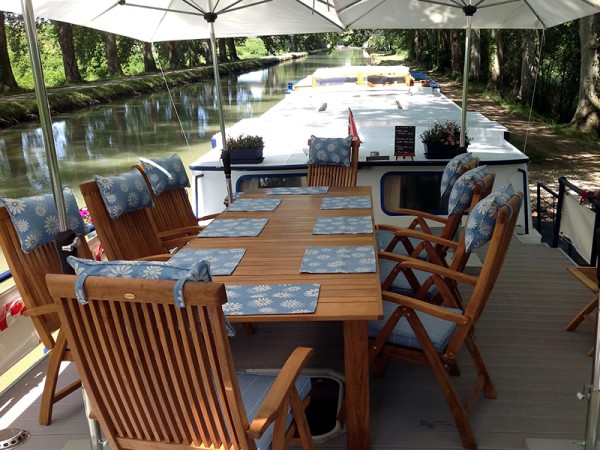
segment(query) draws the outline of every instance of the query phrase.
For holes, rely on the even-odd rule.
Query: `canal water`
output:
[[[139,156],[148,158],[166,156],[176,153],[181,157],[186,167],[210,149],[212,136],[220,131],[214,81],[210,80],[179,87],[168,92],[159,92],[121,100],[72,113],[53,116],[53,131],[62,184],[72,187],[80,207],[85,206],[77,187],[82,183],[93,179],[93,175],[115,175],[130,170],[133,165],[139,164]],[[254,72],[221,78],[225,126],[230,126],[243,119],[259,116],[284,98],[288,83],[306,77],[318,68],[366,64],[362,49],[337,49],[329,53],[313,55],[289,61]],[[29,122],[0,130],[0,196],[13,198],[43,194],[51,192],[50,176],[39,122]],[[0,249],[0,274],[8,268]]]
[[[178,153],[187,166],[211,148],[211,137],[219,131],[219,124],[214,82],[210,80],[179,87],[168,92],[161,92],[125,99],[85,110],[53,117],[53,131],[63,185],[71,186],[77,195],[81,183],[92,179],[93,175],[114,175],[126,171],[139,162],[139,157],[153,158]],[[362,49],[339,49],[327,54],[312,55],[246,74],[221,78],[225,125],[229,126],[243,119],[259,116],[284,98],[288,82],[296,81],[310,74],[318,68],[365,63]],[[0,197],[21,197],[51,192],[50,180],[40,125],[35,121],[0,130]]]

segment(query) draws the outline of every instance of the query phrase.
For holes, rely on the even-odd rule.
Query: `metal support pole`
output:
[[[36,96],[48,166],[51,184],[57,211],[60,231],[68,230],[66,210],[62,190],[62,184],[58,164],[53,134],[51,115],[45,83],[37,38],[34,15],[31,0],[21,0],[25,27],[35,87]]]
[[[462,105],[461,123],[460,140],[459,144],[461,153],[466,151],[465,139],[467,123],[467,112],[468,108],[467,103],[467,94],[468,78],[470,67],[470,55],[472,24],[472,16],[474,11],[470,14],[465,11],[467,22],[465,41],[465,53],[464,57],[463,80]]]
[[[90,444],[91,450],[103,450],[105,446],[106,442],[102,437],[101,429],[98,421],[90,418],[91,408],[90,402],[86,392],[84,388],[82,388],[82,393],[85,413],[87,418],[90,436]]]

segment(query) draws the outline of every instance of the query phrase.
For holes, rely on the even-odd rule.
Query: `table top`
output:
[[[190,248],[246,248],[246,253],[231,276],[213,276],[214,281],[235,285],[254,284],[320,284],[318,303],[315,313],[307,314],[259,315],[227,316],[233,322],[288,321],[337,321],[382,319],[382,307],[380,281],[378,272],[366,273],[332,273],[322,274],[300,273],[300,267],[307,247],[348,246],[376,246],[375,234],[338,234],[312,235],[313,229],[317,217],[358,216],[373,215],[373,209],[320,210],[321,202],[325,196],[371,196],[371,188],[367,186],[340,188],[330,188],[326,195],[268,195],[268,189],[245,192],[242,198],[280,198],[282,203],[273,211],[222,212],[217,219],[263,218],[269,221],[257,237],[199,237],[188,244]]]

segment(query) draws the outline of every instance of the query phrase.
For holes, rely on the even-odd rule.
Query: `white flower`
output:
[[[282,302],[281,301],[281,306],[285,308],[290,309],[298,308],[304,305],[301,302],[297,300],[293,299],[291,300],[286,300]]]
[[[96,178],[97,184],[99,184],[102,189],[110,189],[113,185],[113,183],[111,179],[103,177],[98,177]]]
[[[272,300],[270,298],[266,297],[260,297],[253,299],[250,303],[250,305],[260,307],[268,306],[272,304]]]
[[[25,242],[26,247],[33,248],[40,242],[41,238],[41,237],[38,231],[33,231],[31,234],[26,237]]]
[[[111,277],[115,277],[130,278],[131,276],[132,271],[132,267],[129,265],[119,265],[112,268],[111,269],[108,276]]]
[[[139,198],[137,193],[135,192],[131,192],[128,194],[128,198],[127,202],[130,207],[134,207],[138,205],[139,203]]]
[[[162,273],[162,268],[158,266],[150,266],[146,268],[145,268],[143,272],[143,277],[147,279],[157,279],[159,278],[161,273]]]
[[[44,226],[47,233],[51,235],[56,234],[59,230],[59,224],[57,216],[53,215],[51,215],[46,217]]]
[[[119,186],[122,192],[129,192],[129,184],[125,181],[123,181]]]
[[[29,223],[27,220],[21,219],[16,222],[16,229],[20,232],[26,232],[29,228]]]
[[[106,202],[111,204],[117,202],[117,196],[113,193],[109,193],[104,196],[104,198],[106,201]]]
[[[47,213],[47,209],[45,205],[43,204],[38,204],[40,205],[36,205],[34,210],[36,215],[40,217],[42,217],[46,215]]]
[[[25,204],[22,200],[16,199],[8,201],[8,198],[7,201],[6,205],[8,209],[11,214],[19,214],[23,212],[26,208]]]

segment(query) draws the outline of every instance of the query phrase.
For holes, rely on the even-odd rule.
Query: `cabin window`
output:
[[[384,174],[381,180],[381,202],[384,213],[390,215],[396,215],[393,211],[399,208],[405,208],[428,212],[434,214],[447,214],[447,205],[440,205],[440,189],[442,172],[389,172]]]
[[[280,187],[297,187],[306,186],[306,176],[305,172],[300,174],[287,174],[283,175],[279,174],[267,174],[245,175],[239,178],[236,184],[236,191],[239,192],[256,189]]]

